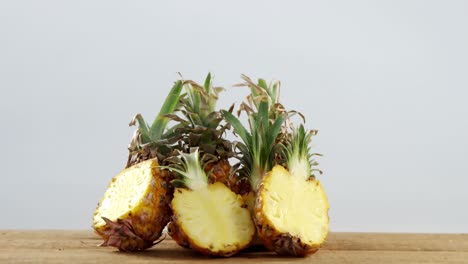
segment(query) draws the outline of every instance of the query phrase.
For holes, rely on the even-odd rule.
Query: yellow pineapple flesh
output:
[[[103,237],[105,241],[103,245],[116,247],[123,251],[133,251],[142,250],[151,247],[157,239],[161,236],[161,232],[168,222],[170,217],[170,208],[169,203],[171,196],[165,179],[161,176],[158,163],[156,159],[151,159],[137,164],[125,169],[113,178],[108,188],[98,206],[94,214],[93,221],[93,226],[97,233]]]
[[[249,211],[245,206],[241,197],[237,195],[227,188],[224,184],[218,182],[198,190],[176,189],[172,203],[172,207],[174,212],[174,217],[181,232],[183,232],[190,241],[191,246],[209,255],[229,256],[237,252],[249,244],[255,232]]]
[[[256,223],[259,228],[259,234],[267,247],[281,254],[287,254],[291,255],[302,256],[315,252],[324,242],[329,230],[328,224],[329,222],[328,214],[329,206],[327,198],[323,188],[319,181],[311,178],[294,176],[281,166],[277,164],[264,178],[260,187],[256,202],[255,215],[255,219]]]
[[[190,154],[181,153],[182,159],[169,169],[178,173],[179,177],[176,181],[179,186],[175,190],[171,205],[173,214],[171,223],[169,225],[171,232],[182,246],[189,247],[196,250],[205,255],[227,257],[235,254],[249,245],[255,233],[255,228],[250,213],[241,196],[235,193],[224,184],[219,181],[209,185],[208,176],[202,167],[198,149],[193,149]]]
[[[232,190],[230,184],[231,182],[229,177],[230,175],[231,166],[227,160],[222,160],[215,163],[210,163],[205,166],[204,170],[206,173],[210,173],[209,182],[212,183],[219,182],[224,184]],[[173,239],[177,244],[185,248],[190,248],[189,244],[184,234],[179,231],[178,226],[175,225],[174,222],[170,222],[167,227],[168,233]]]

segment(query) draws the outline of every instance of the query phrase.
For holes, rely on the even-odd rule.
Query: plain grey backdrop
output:
[[[282,81],[282,101],[288,107],[302,111],[308,118],[307,127],[320,129],[312,147],[326,155],[319,160],[325,173],[321,178],[330,199],[331,230],[336,231],[434,232],[468,232],[468,1],[418,1],[412,0],[368,1],[51,1],[4,1],[0,2],[0,150],[0,229],[90,229],[93,210],[110,180],[124,165],[129,141],[133,131],[127,124],[135,113],[142,113],[149,121],[155,117],[168,90],[181,72],[185,78],[202,81],[209,70],[215,75],[215,84],[228,88],[218,105],[226,107],[233,101],[240,102],[247,93],[244,88],[230,88],[240,81],[239,74],[244,73],[254,78],[278,79]]]

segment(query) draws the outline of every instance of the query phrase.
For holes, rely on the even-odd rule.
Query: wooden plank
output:
[[[468,252],[468,234],[413,234],[359,233],[331,233],[327,239],[324,249],[335,250],[365,250],[370,251],[374,250],[389,251],[441,251]],[[49,247],[54,248],[58,245],[79,247],[84,243],[90,245],[95,244],[99,244],[101,240],[90,231],[0,231],[0,248],[16,248],[27,243],[29,248],[40,248]],[[10,241],[7,243],[3,242]]]
[[[167,239],[162,243],[147,251],[132,254],[119,252],[111,248],[103,248],[96,246],[102,241],[90,231],[0,231],[0,263],[67,263],[71,262],[84,263],[102,263],[106,262],[127,263],[175,263],[204,262],[208,260],[212,262],[250,262],[254,263],[263,262],[287,263],[291,262],[306,263],[428,263],[468,263],[468,234],[374,234],[352,233],[331,233],[325,246],[315,255],[305,258],[298,258],[282,257],[270,252],[262,250],[248,250],[230,259],[211,259],[204,257],[193,251],[180,248],[171,239]]]
[[[383,233],[331,233],[327,239],[325,247],[330,250],[365,250],[369,251],[373,250],[386,251],[436,251],[459,252],[468,252],[468,234],[397,234],[393,233],[389,234]]]
[[[319,263],[327,264],[350,263],[372,264],[379,263],[427,263],[456,264],[466,264],[468,259],[468,253],[464,252],[428,252],[406,251],[402,252],[396,251],[337,251],[321,250],[315,255],[304,258],[281,257],[271,253],[243,253],[227,259],[212,259],[201,256],[189,250],[169,249],[156,248],[141,253],[129,254],[117,252],[111,250],[103,249],[98,251],[92,250],[64,250],[60,251],[44,250],[28,250],[26,249],[18,250],[13,254],[4,254],[3,250],[0,250],[0,263],[136,263],[203,263],[207,261],[211,263],[291,263]]]

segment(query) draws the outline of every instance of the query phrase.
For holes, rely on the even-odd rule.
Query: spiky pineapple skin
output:
[[[265,175],[259,188],[254,207],[254,222],[256,226],[258,236],[262,240],[265,247],[281,255],[287,255],[299,257],[304,257],[316,253],[323,244],[309,244],[305,243],[298,237],[288,233],[280,232],[274,228],[274,224],[268,219],[264,213],[265,200],[263,195],[266,187],[265,183],[268,182],[268,178],[271,177],[272,171],[271,171]]]
[[[250,191],[241,196],[243,197],[242,198],[247,207],[248,208],[254,222],[255,204],[255,195],[253,191]],[[249,247],[256,247],[256,248],[264,246],[263,240],[259,237],[258,230],[256,230],[256,231],[253,238],[251,243],[250,243]]]
[[[212,172],[209,175],[209,183],[221,182],[222,183],[229,187],[229,179],[231,168],[231,166],[228,160],[224,159],[220,160],[220,161],[207,164],[207,165],[204,169],[206,173]]]
[[[133,209],[119,219],[110,219],[114,224],[106,224],[98,227],[94,221],[93,226],[97,234],[101,236],[105,241],[103,245],[114,246],[123,251],[137,251],[146,249],[153,246],[155,240],[160,237],[164,228],[170,220],[171,211],[170,207],[170,203],[172,195],[171,188],[166,179],[167,175],[164,171],[160,171],[157,159],[151,159],[143,162],[150,162],[151,170],[153,177],[151,184],[151,189],[143,200]],[[126,232],[124,227],[124,223],[131,226],[132,232],[136,238]],[[141,167],[144,163],[139,163],[131,167]],[[112,179],[111,184],[113,183],[120,174]]]
[[[190,244],[188,239],[185,234],[186,233],[181,232],[178,225],[176,224],[175,223],[176,219],[175,221],[174,217],[171,217],[171,220],[168,225],[168,233],[177,244],[184,248],[190,248]]]

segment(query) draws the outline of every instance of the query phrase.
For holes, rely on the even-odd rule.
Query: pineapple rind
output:
[[[168,224],[167,229],[168,233],[177,244],[184,248],[190,248],[190,244],[188,239],[184,233],[180,231],[178,226],[175,223],[175,218],[172,217],[170,222]]]
[[[277,252],[277,253],[298,256],[304,256],[313,253],[318,250],[325,240],[328,233],[328,213],[329,205],[326,196],[320,183],[314,180],[304,181],[303,177],[292,177],[286,169],[277,164],[264,178],[259,190],[256,202],[254,219],[256,224],[259,235],[262,239],[266,247]]]
[[[219,182],[209,185],[206,189],[191,190],[180,188],[176,189],[172,203],[172,208],[174,213],[171,225],[175,225],[176,229],[187,241],[190,247],[206,255],[227,257],[233,255],[249,245],[255,232],[255,228],[248,210],[244,204],[242,198],[231,191],[223,184]]]

